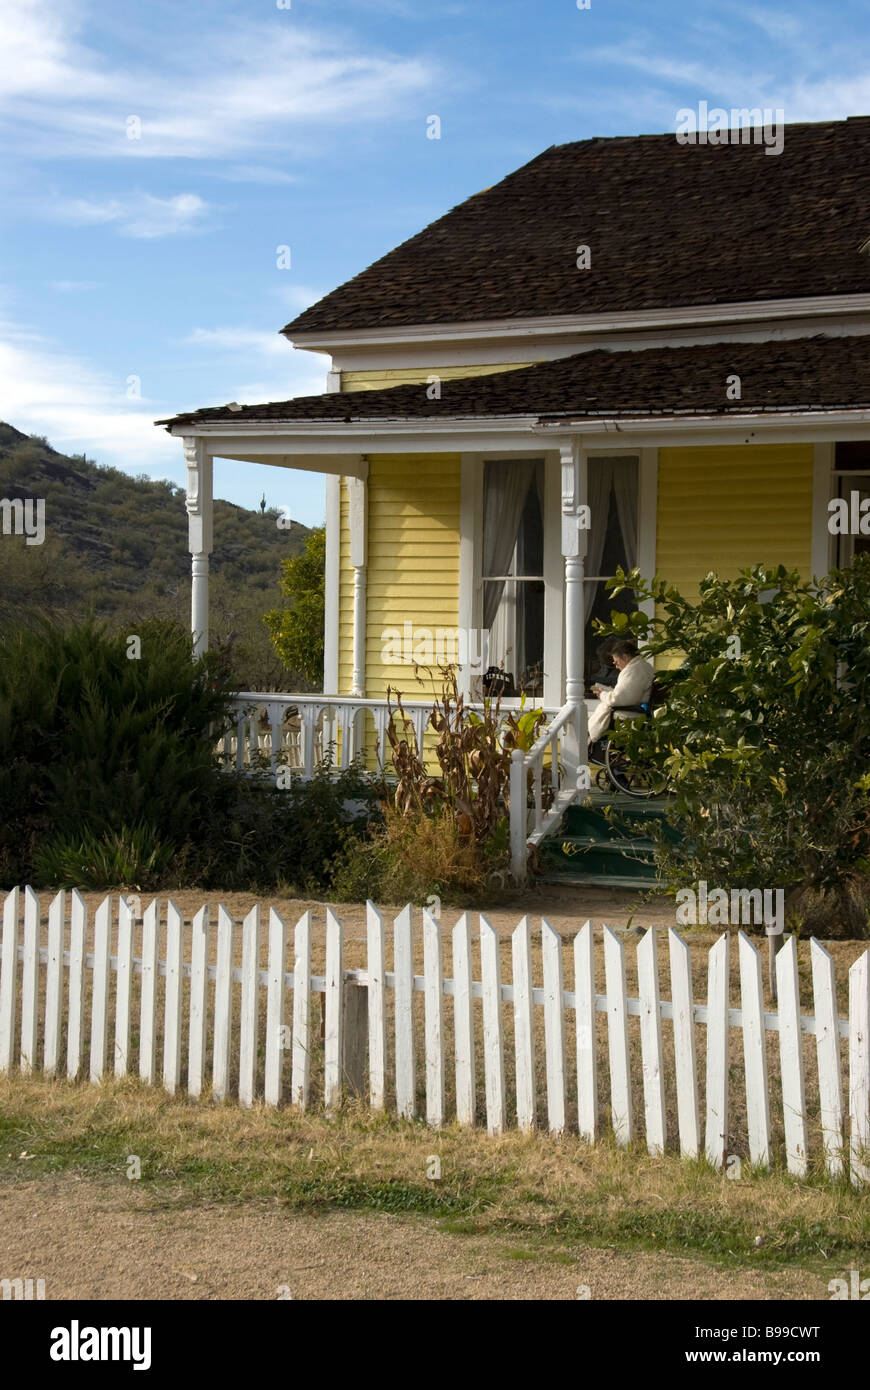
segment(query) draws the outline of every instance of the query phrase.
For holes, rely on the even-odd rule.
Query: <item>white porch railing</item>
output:
[[[345,769],[373,736],[379,767],[383,766],[387,748],[388,707],[385,701],[341,696],[240,692],[234,701],[237,712],[235,730],[223,739],[223,755],[240,770],[264,767],[267,759],[270,773],[276,774],[279,767],[286,767],[306,780],[311,779],[331,745],[335,767]],[[429,701],[403,701],[403,708],[420,747],[433,702]]]
[[[550,722],[527,754],[518,749],[512,753],[510,789],[510,821],[511,867],[513,876],[519,883],[525,879],[529,846],[537,844],[558,822],[580,791],[588,790],[588,768],[585,764],[586,736],[585,708],[574,703],[566,703]],[[544,793],[544,766],[549,751],[550,786]],[[528,803],[528,771],[532,773],[532,807]]]
[[[388,763],[388,737],[389,710],[385,700],[314,694],[297,695],[266,692],[240,692],[235,698],[236,717],[235,730],[226,735],[221,746],[225,758],[240,770],[267,767],[273,775],[281,765],[309,780],[323,760],[326,750],[332,745],[335,767],[343,768],[368,747],[376,753],[378,768]],[[424,700],[402,700],[402,708],[413,729],[418,748],[422,748],[424,736],[433,702],[431,697]],[[468,708],[482,712],[482,703],[469,703]],[[506,717],[511,708],[503,703],[502,712]],[[546,714],[557,713],[544,707]]]

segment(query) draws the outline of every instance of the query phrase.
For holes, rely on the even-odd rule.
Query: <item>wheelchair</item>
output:
[[[614,791],[639,799],[650,799],[661,796],[668,790],[669,780],[667,774],[651,764],[632,762],[624,750],[615,746],[607,731],[589,750],[590,765],[601,762],[595,777],[595,784],[600,791]],[[642,705],[630,707],[614,707],[613,720],[651,716],[653,710],[653,702],[646,702]],[[594,749],[599,746],[601,750],[600,758],[594,757]]]

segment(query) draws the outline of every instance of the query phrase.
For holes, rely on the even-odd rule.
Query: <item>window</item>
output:
[[[851,501],[851,494],[857,492],[859,504],[870,497],[870,442],[863,441],[836,444],[834,468],[834,496]],[[870,552],[870,536],[849,533],[834,535],[833,566],[840,568],[848,566],[856,554]],[[861,515],[856,506],[855,511],[856,518]]]
[[[508,677],[503,693],[508,697],[526,693],[537,698],[543,696],[544,620],[545,593],[544,578],[544,460],[487,461],[484,466],[483,491],[482,628],[489,633],[489,666],[502,666]]]
[[[593,620],[608,620],[611,611],[634,612],[637,606],[632,590],[613,596],[607,592],[604,581],[614,576],[619,567],[627,571],[638,564],[638,525],[639,469],[637,456],[588,457],[587,501],[590,509],[590,528],[585,566],[586,658],[587,677],[602,679],[598,650],[600,640],[593,631]]]

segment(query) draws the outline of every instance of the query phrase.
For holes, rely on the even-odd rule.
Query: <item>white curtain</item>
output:
[[[530,488],[535,480],[536,462],[522,460],[490,464],[486,467],[484,477],[484,521],[483,576],[504,576],[511,571],[522,516]],[[504,592],[505,582],[501,579],[495,582],[486,582],[484,586],[483,629],[491,629]]]
[[[590,509],[590,526],[585,567],[586,575],[599,575],[605,543],[612,482],[612,460],[592,457],[588,461],[587,503]],[[595,603],[601,582],[585,582],[585,613],[587,620]]]
[[[620,528],[628,569],[634,568],[637,563],[638,547],[638,467],[636,459],[614,459],[613,464],[613,485]]]

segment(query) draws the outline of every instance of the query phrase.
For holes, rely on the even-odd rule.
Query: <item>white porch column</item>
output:
[[[347,479],[348,493],[348,513],[350,536],[350,562],[353,568],[353,661],[352,694],[361,698],[365,698],[366,666],[366,575],[367,553],[367,517],[368,501],[367,492],[368,460],[362,458],[360,476]]]
[[[187,492],[186,505],[189,521],[189,548],[191,555],[192,588],[191,593],[191,629],[194,642],[194,653],[198,657],[208,650],[209,603],[209,558],[213,544],[213,460],[206,452],[204,440],[194,437],[184,437],[183,444],[187,473]]]
[[[584,672],[585,658],[585,611],[584,574],[587,539],[584,510],[587,487],[587,466],[586,457],[578,442],[573,440],[561,446],[562,502],[562,551],[565,569],[566,702],[576,706],[575,739],[566,739],[564,752],[569,780],[576,778],[579,768],[587,763],[587,725]]]

